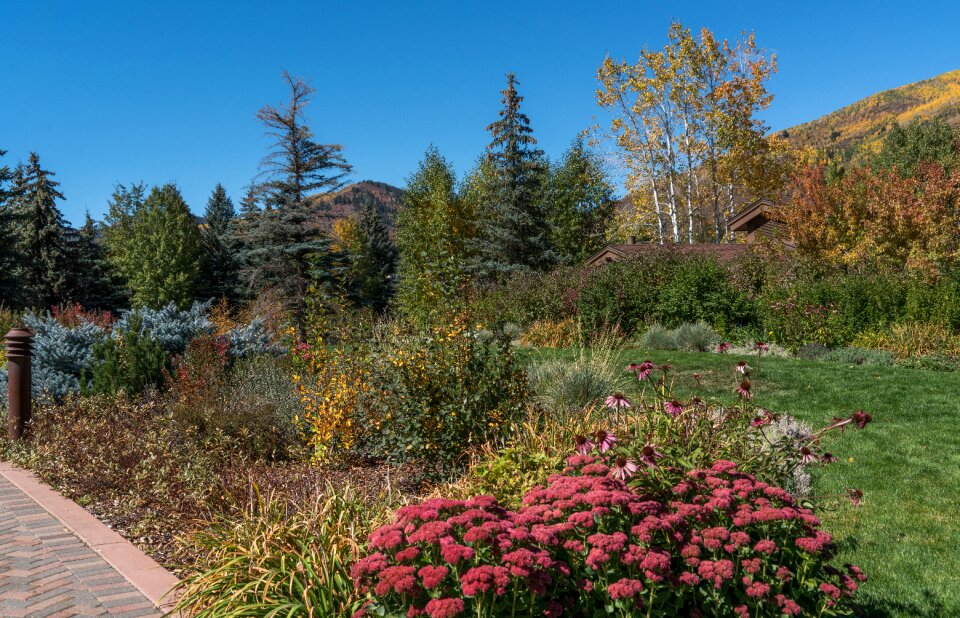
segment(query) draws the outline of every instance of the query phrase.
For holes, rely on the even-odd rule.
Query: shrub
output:
[[[640,345],[645,348],[656,350],[673,350],[677,349],[677,343],[673,331],[658,323],[653,323],[642,336],[640,340]]]
[[[115,318],[110,311],[96,310],[90,310],[86,309],[78,303],[56,306],[52,308],[52,317],[60,324],[68,328],[76,328],[86,323],[94,324],[104,330],[110,330],[115,322]]]
[[[732,328],[753,323],[756,319],[754,306],[745,294],[733,287],[728,270],[713,259],[702,257],[691,257],[680,261],[677,267],[661,290],[659,300],[652,313],[653,318],[669,326],[676,327],[685,322],[704,322],[724,333],[728,333]]]
[[[157,342],[144,332],[137,319],[132,318],[124,322],[126,330],[118,332],[114,338],[105,339],[93,345],[91,353],[93,359],[90,364],[89,377],[86,370],[82,371],[81,380],[82,391],[86,394],[115,394],[123,392],[131,396],[137,395],[149,388],[158,389],[163,385],[170,358]]]
[[[231,362],[226,338],[208,335],[192,340],[183,356],[175,359],[173,370],[168,378],[167,398],[173,419],[205,436],[219,436],[251,459],[282,459],[291,456],[303,447],[295,425],[296,418],[303,413],[288,372],[280,366],[280,361],[268,356],[263,356]]]
[[[781,345],[794,350],[805,344],[819,344],[829,348],[847,342],[851,335],[838,308],[833,304],[817,304],[801,301],[799,292],[786,290],[766,297],[766,307],[765,326],[771,338]]]
[[[80,390],[81,375],[86,371],[90,370],[95,361],[94,346],[107,340],[108,333],[98,325],[81,319],[77,326],[71,327],[65,326],[50,316],[41,317],[34,314],[26,314],[22,321],[34,332],[33,349],[33,393],[40,399],[62,400],[66,395]]]
[[[855,338],[854,345],[864,348],[886,350],[898,358],[916,358],[938,353],[953,356],[960,355],[960,336],[954,334],[945,326],[934,323],[908,322],[862,333]]]
[[[127,332],[134,330],[157,342],[162,350],[169,354],[182,354],[189,342],[202,334],[210,334],[214,332],[214,327],[207,315],[211,303],[194,302],[188,310],[179,310],[175,304],[173,302],[158,310],[142,308],[124,313],[116,324],[115,329],[120,332]]]
[[[839,363],[851,365],[874,365],[887,366],[892,365],[894,360],[892,353],[884,350],[874,350],[852,347],[845,347],[828,351],[820,356],[819,360]]]
[[[467,326],[467,319],[460,317],[448,325],[419,330],[397,324],[386,326],[374,342],[352,342],[329,349],[321,340],[299,350],[305,373],[294,376],[306,407],[304,425],[316,458],[327,457],[335,445],[394,462],[418,460],[443,468],[456,464],[467,450],[502,436],[522,411],[526,394],[526,378],[509,345],[503,338],[483,339]]]
[[[576,322],[571,318],[559,321],[541,320],[534,321],[520,336],[519,343],[524,346],[534,347],[557,348],[571,347],[576,343],[578,336],[578,328]]]
[[[676,347],[681,350],[703,352],[712,350],[720,341],[720,336],[709,325],[701,321],[693,323],[686,322],[680,325],[674,332],[674,336],[676,343]]]
[[[626,616],[642,610],[649,615],[715,615],[850,614],[850,598],[865,577],[852,565],[843,573],[828,564],[832,537],[818,529],[821,522],[784,491],[738,471],[731,461],[716,461],[711,468],[691,471],[665,496],[647,494],[638,483],[627,484],[609,475],[613,461],[575,455],[566,470],[525,495],[522,508],[515,512],[503,509],[492,496],[481,496],[465,501],[438,498],[398,510],[394,523],[378,529],[369,538],[370,553],[351,568],[358,587],[373,594],[376,601],[366,608],[368,615],[424,613],[429,616],[596,615],[610,612]]]

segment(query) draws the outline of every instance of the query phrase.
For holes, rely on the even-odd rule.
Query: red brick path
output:
[[[126,617],[161,616],[161,612],[126,579],[47,511],[0,474],[0,616],[7,618],[29,617],[44,618],[79,616],[121,616]]]

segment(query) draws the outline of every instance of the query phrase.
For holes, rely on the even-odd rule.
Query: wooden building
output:
[[[789,248],[793,248],[794,244],[785,238],[785,227],[783,223],[774,220],[771,214],[777,205],[769,199],[761,198],[751,203],[743,210],[728,221],[728,228],[733,232],[743,235],[743,242],[735,243],[709,243],[660,245],[655,243],[636,243],[635,237],[631,237],[629,243],[609,245],[585,260],[587,265],[598,266],[637,255],[646,254],[657,251],[673,251],[685,255],[709,255],[721,262],[727,262],[749,251],[751,245],[761,238],[771,239],[782,243]]]

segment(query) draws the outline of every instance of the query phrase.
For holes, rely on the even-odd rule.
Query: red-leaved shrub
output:
[[[798,505],[788,492],[740,472],[734,462],[718,460],[711,468],[691,471],[673,489],[670,499],[656,500],[612,477],[606,461],[592,455],[574,455],[565,471],[525,494],[522,508],[515,512],[502,508],[492,496],[482,496],[467,500],[434,499],[398,510],[394,523],[373,531],[368,542],[371,553],[357,562],[351,571],[357,586],[375,598],[364,610],[373,615],[444,616],[592,615],[613,609],[617,615],[704,616],[847,615],[850,611],[850,599],[865,576],[852,564],[843,572],[829,565],[832,543],[811,511]]]

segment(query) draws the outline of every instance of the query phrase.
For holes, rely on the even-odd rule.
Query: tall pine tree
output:
[[[329,242],[314,225],[315,197],[334,191],[343,186],[345,177],[351,169],[342,156],[342,145],[317,143],[305,121],[305,108],[315,90],[301,80],[284,72],[284,78],[290,89],[290,103],[279,108],[268,105],[260,109],[257,115],[274,142],[272,150],[261,162],[261,182],[258,186],[259,196],[265,207],[257,217],[255,224],[249,226],[246,277],[250,285],[255,288],[266,286],[277,288],[283,293],[298,325],[303,325],[304,298],[315,269],[311,263],[316,261],[316,255],[328,251]]]
[[[90,215],[89,210],[85,215],[84,225],[76,232],[76,241],[72,247],[71,294],[73,300],[88,308],[105,309],[117,309],[123,304],[123,300],[112,277],[106,250],[101,241],[101,227]]]
[[[502,92],[503,109],[499,112],[499,118],[487,127],[492,137],[486,153],[489,186],[477,211],[480,236],[476,249],[477,259],[474,266],[478,274],[486,278],[497,278],[514,271],[547,268],[557,260],[550,246],[550,232],[542,192],[548,168],[542,151],[535,147],[537,143],[529,119],[520,109],[523,98],[517,91],[518,82],[514,73],[507,76],[507,87]]]
[[[202,246],[200,272],[200,289],[198,295],[202,298],[226,298],[232,301],[237,300],[241,293],[238,273],[239,265],[239,250],[236,231],[236,213],[232,202],[223,186],[218,183],[208,200],[204,216],[205,224],[202,233]]]
[[[25,304],[30,307],[45,309],[63,303],[68,299],[70,262],[66,236],[66,227],[63,216],[56,204],[56,200],[65,198],[57,188],[60,184],[51,179],[54,173],[42,168],[39,156],[35,153],[31,153],[27,164],[20,173],[14,190],[13,207],[17,217],[18,238],[17,243],[20,262],[20,276]]]
[[[0,307],[6,308],[19,305],[19,291],[16,281],[16,269],[18,265],[16,246],[15,224],[16,218],[12,206],[12,201],[14,194],[11,184],[14,178],[14,174],[7,165],[2,165],[0,169]],[[0,158],[5,155],[6,151],[0,150]]]
[[[394,292],[397,255],[397,250],[390,236],[382,215],[373,204],[367,202],[357,216],[357,245],[351,269],[358,297],[362,303],[370,306],[379,313],[385,310]]]

